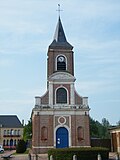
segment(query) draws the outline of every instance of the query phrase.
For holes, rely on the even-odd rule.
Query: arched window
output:
[[[10,146],[13,146],[13,139],[10,139]]]
[[[77,133],[78,141],[80,141],[84,139],[84,132],[83,127],[79,126],[77,129]]]
[[[3,146],[7,145],[6,144],[6,140],[3,140]]]
[[[66,70],[66,61],[65,57],[61,55],[62,56],[58,56],[57,59],[57,70],[62,71]]]
[[[14,133],[14,135],[17,135],[17,130],[15,130]]]
[[[16,146],[16,138],[14,141],[14,146]]]
[[[67,93],[66,89],[62,88],[58,88],[60,89],[57,89],[56,94],[56,103],[67,103]]]
[[[8,129],[7,131],[7,135],[11,134],[10,133]]]
[[[7,144],[5,145],[9,146],[9,140],[7,140]]]
[[[47,140],[48,138],[48,131],[47,127],[43,126],[41,129],[41,140]]]
[[[4,130],[4,135],[6,135],[6,130]]]
[[[20,140],[18,138],[17,143],[18,144]]]
[[[14,130],[12,128],[10,131],[10,135],[14,135]]]
[[[18,135],[20,135],[20,130],[18,130]]]

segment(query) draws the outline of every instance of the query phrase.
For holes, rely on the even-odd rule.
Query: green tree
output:
[[[102,121],[102,125],[107,128],[111,126],[110,125],[109,121],[105,118],[103,118]]]
[[[91,118],[90,119],[90,133],[91,137],[98,138],[99,136],[98,125],[97,127],[96,121]]]
[[[109,121],[105,118],[102,119],[102,123],[98,122],[99,121],[93,120],[91,117],[90,120],[90,133],[91,137],[98,138],[110,138],[110,135],[108,129],[110,126],[110,125]]]
[[[102,137],[105,138],[110,138],[110,135],[108,129],[110,128],[110,124],[108,120],[105,118],[103,118],[102,121]]]
[[[30,121],[29,119],[28,124],[27,123],[24,127],[23,135],[23,139],[26,140],[24,141],[31,140],[32,136],[32,121],[30,117]]]
[[[117,126],[120,126],[120,120],[117,122]]]

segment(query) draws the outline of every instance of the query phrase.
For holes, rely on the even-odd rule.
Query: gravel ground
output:
[[[28,154],[22,154],[20,155],[12,155],[10,159],[11,160],[30,160],[28,156]],[[40,154],[39,156],[38,154],[37,160],[48,160],[48,155],[46,154]],[[13,151],[7,151],[3,154],[0,154],[0,160],[4,160],[2,157],[2,156],[7,155],[13,154],[15,152]],[[31,160],[36,160],[36,156],[34,155],[32,155],[31,158]]]

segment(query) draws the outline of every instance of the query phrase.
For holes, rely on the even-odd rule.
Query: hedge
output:
[[[100,153],[102,160],[108,160],[109,158],[109,149],[105,148],[97,147],[80,147],[78,148],[72,148],[56,149],[50,149],[48,152],[48,156],[49,160],[50,160],[50,156],[52,155],[53,156],[53,160],[73,160],[73,155],[76,155],[77,156],[77,160],[97,160],[98,153],[99,155]]]
[[[24,153],[26,150],[26,144],[24,140],[20,140],[18,143],[18,144],[16,148],[16,153]]]

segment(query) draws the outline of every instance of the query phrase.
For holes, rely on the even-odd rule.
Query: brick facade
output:
[[[67,110],[63,109],[60,110],[60,109],[56,111],[56,109],[44,109],[43,113],[41,110],[36,109],[36,112],[34,108],[34,115],[32,120],[33,124],[33,139],[32,144],[33,148],[33,152],[37,154],[38,153],[42,153],[47,152],[48,149],[57,147],[56,146],[56,138],[55,140],[56,134],[55,136],[57,128],[64,127],[68,129],[70,138],[69,141],[69,147],[89,146],[90,146],[89,129],[89,116],[88,114],[87,116],[85,111],[81,111],[83,112],[80,114],[84,114],[80,116],[78,112],[82,112],[75,109],[70,110],[72,109]],[[83,137],[82,139],[78,139],[78,133],[77,131],[78,127],[82,127],[83,129]],[[47,131],[47,135],[46,135],[45,139],[42,139],[42,128],[45,127],[46,127]],[[47,112],[47,115],[45,115],[45,112]],[[70,113],[71,111],[71,115]]]
[[[33,126],[32,145],[32,152],[36,154],[41,153],[45,153],[48,149],[53,148],[77,147],[86,146],[90,147],[89,117],[89,113],[88,98],[80,96],[76,91],[74,85],[75,81],[74,72],[74,54],[72,50],[73,48],[67,41],[63,30],[60,17],[58,23],[53,41],[49,47],[48,51],[47,76],[47,92],[41,97],[36,97],[36,101],[35,106],[32,111],[32,122]]]

